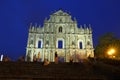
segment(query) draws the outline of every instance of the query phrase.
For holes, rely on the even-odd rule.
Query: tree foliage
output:
[[[119,48],[120,50],[120,40],[112,33],[107,33],[99,37],[98,44],[95,49],[95,56],[98,57],[103,57],[101,58],[106,57],[109,55],[107,53],[110,48],[114,48],[116,52],[115,51],[115,56],[119,57],[120,55],[119,51],[120,52]]]
[[[10,57],[6,56],[3,57],[3,62],[7,62],[11,61]]]
[[[25,60],[25,57],[24,56],[20,56],[17,61],[22,62],[26,61]]]

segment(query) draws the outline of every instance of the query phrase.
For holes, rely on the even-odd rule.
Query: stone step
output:
[[[52,63],[48,64],[50,65],[44,66],[43,63],[39,62],[0,62],[0,80],[10,79],[15,80],[20,80],[18,79],[25,80],[38,80],[47,79],[45,78],[50,79],[59,79],[57,80],[62,79],[87,79],[91,78],[94,79],[99,77],[99,79],[102,79],[100,78],[104,76],[94,74],[92,70],[93,70],[92,65],[91,65],[87,63],[71,63],[73,64],[67,63],[57,63],[59,64]]]

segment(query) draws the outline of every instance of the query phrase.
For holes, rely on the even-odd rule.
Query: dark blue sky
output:
[[[120,39],[120,0],[0,0],[0,54],[3,54],[8,56],[15,60],[16,59],[20,56],[23,55],[25,55],[28,35],[29,24],[32,22],[33,24],[36,23],[43,25],[44,18],[47,17],[56,10],[58,10],[61,8],[65,11],[66,11],[70,12],[73,17],[76,17],[78,23],[78,27],[79,25],[88,24],[92,24],[93,34],[94,45],[96,45],[98,40],[98,37],[104,33],[108,32],[112,32],[115,33]]]

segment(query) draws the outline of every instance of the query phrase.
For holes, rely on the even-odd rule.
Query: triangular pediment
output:
[[[53,15],[62,15],[60,16],[65,15],[70,15],[68,13],[63,11],[64,10],[59,9],[61,10],[56,11],[58,12],[53,13]]]

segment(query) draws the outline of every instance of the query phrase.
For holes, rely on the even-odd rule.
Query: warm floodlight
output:
[[[112,55],[116,52],[115,51],[114,49],[110,49],[108,52],[108,55]]]
[[[111,49],[111,53],[115,53],[115,50],[113,49]]]

